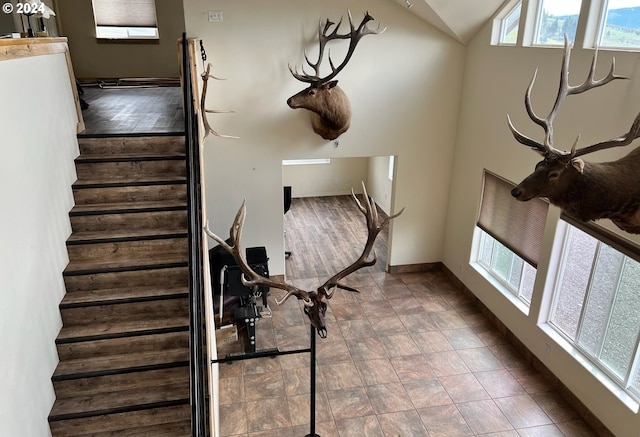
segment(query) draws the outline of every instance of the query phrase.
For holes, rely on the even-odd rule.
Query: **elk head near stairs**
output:
[[[533,173],[527,177],[511,191],[512,196],[521,201],[526,201],[536,197],[545,198],[568,214],[583,222],[605,218],[611,219],[614,224],[626,232],[640,234],[640,147],[636,149],[614,162],[592,163],[583,161],[580,157],[584,155],[609,148],[629,145],[640,136],[640,112],[636,117],[629,131],[624,135],[577,149],[579,137],[575,140],[570,153],[554,148],[553,123],[558,110],[563,100],[570,95],[582,93],[594,88],[605,85],[614,80],[628,78],[615,73],[615,60],[613,60],[609,73],[601,79],[594,80],[597,52],[594,56],[587,79],[580,85],[570,86],[568,81],[571,47],[565,35],[565,45],[561,69],[559,91],[553,107],[546,118],[539,117],[532,109],[531,100],[531,91],[536,78],[535,73],[525,94],[525,108],[532,121],[543,128],[545,135],[543,144],[519,132],[508,117],[509,128],[517,141],[542,155],[544,159],[537,164]]]
[[[377,259],[373,246],[378,235],[391,220],[399,216],[404,210],[380,220],[375,202],[367,193],[363,182],[363,201],[361,202],[352,191],[352,197],[358,208],[365,217],[368,235],[363,252],[353,263],[330,278],[315,290],[307,291],[290,284],[263,277],[254,271],[245,259],[241,245],[242,230],[246,213],[245,202],[241,206],[230,229],[229,243],[209,230],[208,222],[204,229],[206,233],[232,255],[243,273],[241,277],[242,282],[246,287],[262,286],[276,288],[286,291],[284,298],[275,301],[279,306],[290,297],[295,296],[304,303],[304,311],[307,316],[321,338],[326,338],[327,332],[325,321],[327,306],[325,299],[330,299],[333,295],[336,288],[357,292],[357,290],[341,283],[342,279],[361,268],[374,265]]]
[[[387,28],[370,29],[366,23],[375,19],[367,12],[357,28],[353,24],[350,10],[348,14],[350,29],[350,33],[338,34],[342,19],[337,24],[325,19],[324,24],[320,22],[318,32],[319,44],[318,59],[315,63],[310,61],[305,50],[305,59],[308,65],[314,70],[314,74],[307,74],[303,67],[301,73],[289,67],[291,74],[298,80],[310,86],[287,99],[287,103],[292,109],[302,108],[311,111],[312,127],[317,134],[328,140],[333,140],[350,128],[351,110],[349,101],[343,90],[337,85],[338,81],[334,79],[350,60],[359,41],[365,35],[383,33]],[[347,53],[342,63],[335,67],[330,55],[328,55],[331,72],[326,77],[321,77],[321,64],[323,60],[326,45],[330,40],[349,39],[349,45]]]

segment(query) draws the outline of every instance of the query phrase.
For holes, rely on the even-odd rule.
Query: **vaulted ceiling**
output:
[[[506,0],[393,0],[406,8],[410,5],[409,11],[465,45],[470,41],[484,24],[489,20]]]

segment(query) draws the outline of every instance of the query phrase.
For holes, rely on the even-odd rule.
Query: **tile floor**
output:
[[[322,437],[452,437],[456,436],[515,437],[597,437],[545,379],[527,364],[468,299],[440,272],[391,275],[383,272],[364,273],[360,271],[344,281],[361,289],[361,294],[338,291],[330,301],[327,313],[327,339],[317,339],[316,434]],[[303,437],[309,435],[309,353],[272,358],[262,358],[220,365],[221,435],[237,437]],[[292,298],[279,307],[272,303],[273,317],[260,320],[258,327],[258,349],[278,347],[281,351],[309,347],[309,327],[298,301]],[[311,287],[316,279],[293,280],[296,285]],[[284,292],[273,290],[270,298],[281,296]]]

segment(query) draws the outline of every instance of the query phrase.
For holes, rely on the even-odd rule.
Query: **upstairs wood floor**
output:
[[[151,88],[138,87],[134,88],[103,89],[98,87],[83,87],[84,94],[80,96],[90,105],[82,111],[85,124],[85,129],[81,135],[182,132],[184,131],[184,121],[182,105],[182,91],[180,87],[170,86]]]

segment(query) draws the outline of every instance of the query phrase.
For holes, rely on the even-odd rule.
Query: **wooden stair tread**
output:
[[[183,420],[183,421],[166,424],[161,424],[117,430],[112,432],[100,432],[96,433],[92,432],[88,434],[74,434],[74,437],[151,437],[191,437],[191,424],[190,420]]]
[[[51,422],[50,426],[54,436],[59,437],[112,437],[117,436],[140,437],[160,437],[163,429],[174,429],[186,421],[190,421],[190,405],[184,404],[176,406],[164,407],[104,415],[85,418]],[[173,437],[179,437],[184,434],[177,434]],[[164,433],[168,437],[173,435]],[[136,429],[142,432],[136,433]]]
[[[188,295],[188,285],[168,285],[163,287],[155,286],[145,286],[126,288],[87,290],[81,291],[67,292],[62,300],[61,305],[63,307],[67,305],[78,305],[92,303],[106,303],[127,300],[138,300],[154,298],[160,298],[179,295]]]
[[[72,398],[60,399],[55,402],[50,414],[50,421],[70,415],[81,416],[100,414],[115,410],[124,411],[128,409],[180,401],[188,401],[190,396],[189,381],[184,381],[159,383],[157,386],[147,387],[143,390],[134,389],[104,393],[99,396],[84,396]]]
[[[166,183],[181,181],[186,181],[186,176],[179,175],[175,176],[167,173],[167,175],[155,176],[144,175],[140,176],[131,176],[115,178],[101,178],[79,179],[74,182],[73,187],[91,186],[96,185],[107,186],[133,184],[143,184]]]
[[[119,212],[121,211],[132,212],[152,210],[179,209],[187,207],[186,199],[182,201],[177,201],[173,200],[158,202],[159,201],[147,202],[135,202],[101,203],[81,205],[75,205],[71,211],[71,215],[78,215],[90,213],[94,214],[100,212],[108,213],[116,211]]]
[[[122,260],[117,260],[105,262],[101,260],[81,261],[70,261],[63,274],[81,274],[87,272],[102,272],[140,268],[151,268],[163,265],[174,264],[182,264],[188,261],[186,252],[186,254],[158,255],[151,259],[130,258]]]
[[[128,230],[122,229],[118,230],[96,231],[85,231],[73,232],[66,241],[70,243],[77,242],[92,242],[129,239],[140,239],[152,237],[165,238],[187,237],[187,229],[183,227],[182,228],[162,229],[149,228],[145,229],[134,229]]]
[[[147,152],[135,153],[116,153],[94,154],[82,154],[76,158],[76,162],[92,162],[115,161],[142,160],[180,159],[186,158],[185,152],[159,152],[155,153],[151,151]]]
[[[89,325],[65,326],[61,329],[57,338],[56,342],[82,341],[94,338],[107,338],[116,336],[142,334],[161,330],[168,331],[174,331],[180,329],[188,328],[189,324],[189,317],[168,317],[164,316],[157,319],[128,320],[117,323],[97,323]]]
[[[53,380],[75,379],[88,375],[112,374],[116,371],[127,372],[132,370],[150,367],[166,367],[171,364],[182,363],[189,360],[189,351],[185,348],[149,351],[136,353],[118,354],[99,357],[93,357],[74,360],[66,360],[58,364],[53,376]]]

